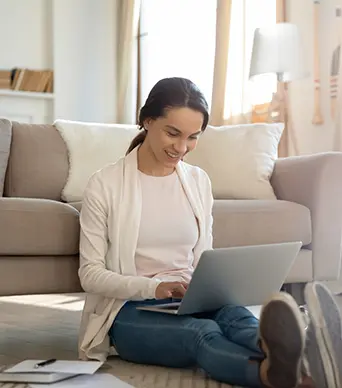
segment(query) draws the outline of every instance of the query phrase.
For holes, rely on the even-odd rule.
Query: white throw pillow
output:
[[[106,124],[82,122],[62,120],[56,120],[54,125],[60,133],[66,144],[68,150],[69,162],[69,175],[65,186],[62,191],[62,199],[68,202],[73,202],[82,200],[84,190],[91,175],[108,164],[115,162],[124,156],[131,141],[139,131],[137,125]]]
[[[189,163],[200,167],[207,172],[211,180],[214,198],[219,199],[276,199],[270,180],[278,154],[278,145],[284,127],[283,123],[260,123],[256,124],[233,125],[218,127],[208,126],[198,142],[196,149],[187,155],[185,161]]]

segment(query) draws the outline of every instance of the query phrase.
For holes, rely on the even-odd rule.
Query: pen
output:
[[[49,365],[57,361],[56,359],[48,359],[48,360],[40,362],[36,364],[35,364],[34,368],[36,368],[36,369],[41,367]]]

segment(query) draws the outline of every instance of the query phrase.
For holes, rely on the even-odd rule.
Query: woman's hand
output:
[[[156,289],[155,295],[156,299],[164,299],[173,297],[174,298],[183,298],[186,292],[188,285],[187,283],[183,282],[178,282],[174,281],[176,282],[163,282],[158,285]]]

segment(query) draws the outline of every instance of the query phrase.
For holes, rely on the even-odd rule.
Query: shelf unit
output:
[[[0,96],[14,97],[23,98],[42,99],[46,99],[50,100],[54,99],[54,94],[52,93],[41,93],[35,92],[17,91],[9,89],[0,89]]]

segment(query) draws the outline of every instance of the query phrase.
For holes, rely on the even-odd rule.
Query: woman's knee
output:
[[[199,349],[203,344],[204,344],[211,340],[211,339],[216,337],[222,335],[222,332],[218,324],[214,320],[206,319],[198,319],[192,323],[192,334],[193,338],[192,338],[196,353]]]
[[[217,311],[217,315],[235,318],[255,317],[250,310],[243,306],[235,305],[226,305]]]
[[[235,322],[239,322],[240,326],[252,327],[253,326],[258,325],[258,320],[250,310],[245,307],[241,306],[230,305],[226,305],[217,311],[213,319],[220,324],[220,323],[224,322],[226,324],[232,323],[233,327]]]

